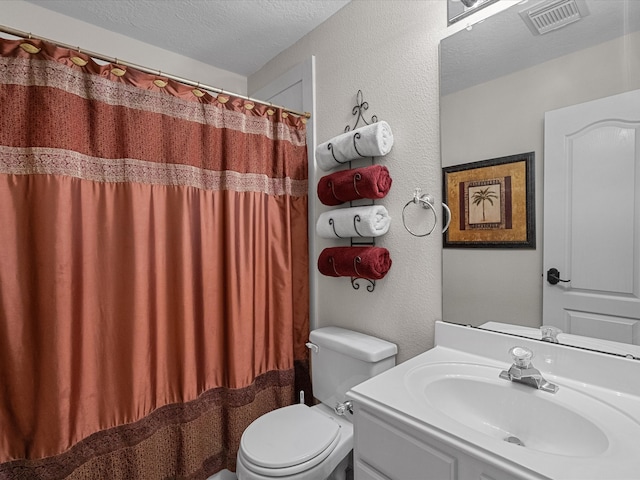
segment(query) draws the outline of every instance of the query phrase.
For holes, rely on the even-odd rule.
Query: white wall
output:
[[[446,1],[354,0],[340,11],[249,78],[249,91],[254,92],[311,55],[316,55],[317,108],[316,119],[318,144],[342,132],[345,126],[354,122],[351,111],[356,102],[356,93],[360,89],[369,105],[367,121],[373,113],[390,124],[395,140],[391,153],[378,161],[389,168],[394,183],[387,197],[377,202],[385,206],[393,219],[389,234],[378,239],[377,245],[389,249],[393,264],[387,276],[378,282],[373,293],[367,292],[363,286],[357,291],[352,288],[348,278],[331,278],[318,274],[318,326],[335,325],[375,335],[399,344],[399,362],[433,347],[434,322],[441,318],[441,235],[437,234],[422,238],[413,237],[404,229],[401,219],[402,208],[412,197],[415,186],[441,200],[438,101],[438,44],[446,29]],[[328,241],[317,237],[317,250],[311,260],[311,268],[316,270],[317,256],[324,247],[348,244],[344,241]],[[312,195],[311,202],[315,199],[318,214],[328,209]],[[431,220],[424,211],[425,229]],[[311,179],[311,192],[315,191],[316,179]]]
[[[47,38],[59,42],[80,47],[84,49],[161,71],[244,95],[247,90],[247,81],[245,77],[154,46],[89,24],[21,0],[0,0],[0,24],[9,27],[31,33],[36,36]]]
[[[543,171],[544,112],[640,88],[640,32],[631,35],[597,45],[557,59],[446,96],[441,99],[442,157],[445,166],[533,151],[536,156],[536,204],[537,250],[501,250],[445,249],[443,254],[445,267],[444,281],[444,320],[477,325],[489,321],[493,321],[537,327],[541,325],[542,314],[543,248]],[[460,119],[464,119],[464,141],[460,141]]]

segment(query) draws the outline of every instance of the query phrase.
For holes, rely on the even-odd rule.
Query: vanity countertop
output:
[[[367,403],[402,421],[478,458],[508,471],[521,469],[532,472],[531,478],[622,480],[637,479],[640,471],[639,439],[640,429],[640,361],[585,351],[463,326],[438,322],[436,326],[436,347],[405,362],[353,388],[348,395],[356,402]],[[533,364],[547,380],[559,386],[558,392],[554,394],[498,378],[499,373],[512,365],[508,350],[517,344],[534,351]],[[523,440],[525,447],[505,441],[504,434],[513,430]],[[550,428],[544,428],[546,420]]]

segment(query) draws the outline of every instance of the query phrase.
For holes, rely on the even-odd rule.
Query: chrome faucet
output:
[[[514,382],[520,383],[537,389],[552,393],[556,393],[559,387],[545,380],[540,371],[531,365],[531,360],[533,357],[533,352],[529,349],[524,347],[516,346],[508,350],[514,362],[508,371],[504,369],[499,375],[500,378]]]

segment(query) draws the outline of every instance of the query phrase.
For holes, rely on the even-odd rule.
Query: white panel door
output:
[[[252,97],[291,109],[300,112],[310,112],[311,116],[307,123],[307,148],[309,163],[309,180],[310,192],[315,192],[316,167],[314,154],[316,145],[315,126],[315,57],[311,55],[309,59],[297,65],[286,73],[259,90],[250,94]],[[315,268],[310,268],[309,281],[310,307],[310,327],[313,331],[316,327],[317,310],[316,279]],[[315,247],[315,202],[310,194],[308,206],[309,228],[309,257],[311,262],[316,258]]]
[[[544,182],[544,213],[543,324],[557,326],[565,332],[628,343],[640,344],[640,90],[613,96],[545,113]],[[558,274],[548,272],[553,268],[558,269]],[[555,283],[554,277],[563,280]]]

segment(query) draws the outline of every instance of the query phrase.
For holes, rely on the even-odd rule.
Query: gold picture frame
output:
[[[534,152],[520,154],[447,167],[443,167],[443,192],[444,202],[451,208],[451,222],[448,230],[444,235],[443,244],[444,248],[536,248],[535,221],[535,180],[534,176],[535,160]]]

